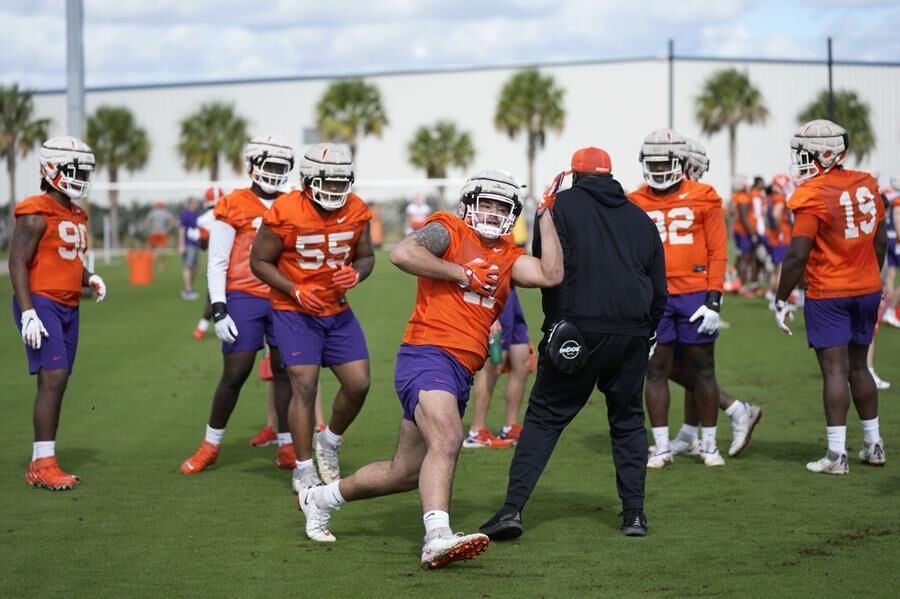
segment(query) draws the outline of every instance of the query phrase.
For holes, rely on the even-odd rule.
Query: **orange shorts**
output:
[[[165,247],[168,242],[168,233],[152,233],[149,237],[149,244],[151,248],[156,248]]]

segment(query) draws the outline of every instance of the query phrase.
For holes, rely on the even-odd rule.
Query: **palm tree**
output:
[[[34,110],[33,95],[30,91],[20,91],[15,84],[10,87],[0,86],[0,156],[5,160],[9,179],[10,217],[14,221],[12,206],[17,202],[15,183],[17,157],[24,158],[37,146],[49,137],[48,132],[51,122],[49,118],[33,119]]]
[[[847,130],[850,143],[850,152],[859,164],[876,148],[876,139],[870,117],[870,107],[858,97],[856,92],[845,90],[834,93],[833,116],[832,121],[838,124]],[[828,90],[824,90],[798,114],[798,122],[801,124],[815,119],[828,118]]]
[[[545,145],[547,131],[560,132],[563,128],[565,120],[563,101],[565,90],[557,86],[552,76],[543,77],[537,69],[531,68],[518,72],[503,85],[498,102],[494,119],[496,129],[507,132],[509,138],[514,138],[519,132],[524,132],[527,140],[528,184],[533,195],[539,195],[534,186],[534,163],[537,151]]]
[[[248,123],[244,118],[237,115],[233,104],[218,102],[202,104],[198,111],[181,120],[181,133],[177,148],[183,160],[184,167],[188,170],[209,169],[211,181],[219,181],[220,161],[224,158],[237,173],[242,169],[242,150],[248,139],[247,127]]]
[[[316,122],[318,131],[324,138],[340,140],[348,144],[355,158],[357,151],[357,145],[360,138],[369,135],[380,136],[384,128],[389,122],[383,107],[380,93],[377,87],[366,83],[361,79],[346,79],[337,81],[329,85],[316,107]]]
[[[415,132],[407,147],[409,164],[425,170],[427,178],[446,178],[448,167],[467,168],[474,158],[475,150],[469,133],[458,130],[454,122],[446,120],[440,120],[430,127],[421,125]],[[438,189],[442,206],[445,198],[445,186],[441,185]]]
[[[750,124],[765,123],[768,116],[768,110],[765,105],[760,91],[752,85],[747,75],[733,68],[714,72],[704,83],[701,94],[695,98],[695,116],[704,134],[713,135],[725,128],[728,133],[731,180],[734,180],[736,155],[736,134],[738,126],[742,123]]]
[[[87,142],[93,150],[98,166],[106,168],[109,174],[109,182],[114,185],[118,182],[119,170],[123,167],[130,172],[143,168],[147,163],[150,151],[150,146],[146,131],[136,123],[133,115],[129,109],[124,107],[100,106],[87,121]],[[110,192],[110,215],[112,235],[111,243],[113,248],[119,248],[119,191],[114,187]]]

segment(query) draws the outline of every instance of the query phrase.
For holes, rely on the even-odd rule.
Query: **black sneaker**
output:
[[[504,506],[489,520],[480,527],[480,532],[487,535],[492,541],[512,540],[522,535],[523,529],[520,511],[510,507]]]
[[[625,510],[619,514],[623,519],[621,526],[619,528],[619,532],[625,536],[635,536],[642,537],[647,535],[647,521],[646,516],[642,510]]]

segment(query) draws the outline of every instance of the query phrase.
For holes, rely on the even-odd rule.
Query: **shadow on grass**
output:
[[[747,455],[761,456],[773,460],[802,465],[809,461],[815,460],[824,455],[826,448],[816,441],[777,440],[759,439],[754,437],[747,451]]]

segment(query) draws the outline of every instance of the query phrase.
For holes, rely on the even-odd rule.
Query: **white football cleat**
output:
[[[702,447],[701,445],[698,456],[705,466],[712,467],[721,467],[725,466],[725,462],[717,447],[713,445],[710,447]]]
[[[294,468],[292,472],[292,488],[295,494],[299,494],[302,490],[314,487],[321,486],[323,484],[314,468],[303,471],[298,468]]]
[[[680,434],[670,442],[670,450],[673,455],[686,455],[695,456],[699,455],[699,443],[697,437],[684,437]]]
[[[814,462],[807,463],[806,467],[809,472],[820,473],[834,475],[845,475],[849,473],[849,468],[847,454],[839,454],[829,450],[824,457]]]
[[[329,529],[330,517],[334,510],[320,505],[317,501],[317,497],[323,487],[312,487],[302,489],[297,496],[298,507],[304,513],[306,520],[306,524],[305,528],[307,537],[312,540],[318,542],[335,542],[336,538],[331,533]]]
[[[886,381],[882,379],[878,376],[873,368],[868,368],[871,374],[878,390],[886,390],[891,388],[891,383]]]
[[[900,328],[900,322],[894,309],[889,308],[884,314],[881,321],[882,322],[896,328]]]
[[[660,469],[673,464],[674,462],[674,458],[671,450],[657,451],[654,445],[648,455],[647,468],[656,469]]]
[[[883,440],[879,439],[877,442],[870,444],[865,444],[858,454],[859,458],[862,462],[877,466],[883,466],[886,462],[886,454]]]
[[[315,436],[313,446],[316,458],[316,463],[321,480],[326,484],[336,481],[340,478],[338,455],[338,451],[339,447],[332,447],[327,444],[322,442],[322,435],[320,434]]]
[[[490,543],[489,537],[481,533],[470,534],[457,533],[452,536],[436,536],[425,543],[422,548],[420,565],[424,569],[438,569],[454,561],[468,560],[473,559],[485,551]]]
[[[748,402],[742,402],[744,408],[739,411],[731,420],[733,436],[732,441],[727,454],[731,457],[736,456],[742,452],[750,442],[753,430],[761,419],[763,414],[760,407]]]

